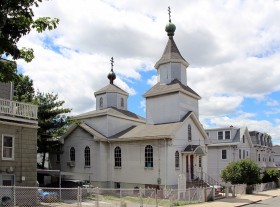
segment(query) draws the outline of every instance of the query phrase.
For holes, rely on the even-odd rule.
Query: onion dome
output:
[[[171,21],[171,11],[169,6],[168,9],[169,17],[169,21],[166,25],[165,30],[166,31],[168,36],[170,37],[168,38],[172,38],[174,35],[176,28],[175,23],[174,25]]]
[[[114,73],[113,68],[114,64],[113,66],[114,61],[112,56],[111,61],[111,70],[108,75],[107,77],[110,81],[110,84],[113,84],[113,82],[116,78],[116,74]]]
[[[165,30],[166,31],[168,36],[171,37],[173,37],[175,32],[176,28],[175,24],[172,23],[170,19],[169,21],[166,25]]]

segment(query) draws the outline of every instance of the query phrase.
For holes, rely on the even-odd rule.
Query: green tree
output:
[[[32,80],[27,76],[21,75],[23,74],[18,74],[14,80],[14,99],[15,101],[24,102],[32,102],[34,98],[34,93],[33,80]]]
[[[38,132],[38,141],[37,139],[38,153],[42,153],[42,163],[40,163],[41,167],[44,167],[45,162],[46,158],[46,153],[52,152],[52,149],[55,149],[57,145],[59,145],[58,137],[65,133],[67,127],[69,122],[69,117],[64,116],[72,110],[68,108],[63,108],[64,101],[58,100],[58,95],[51,93],[45,93],[37,92],[35,98],[35,102],[38,106],[38,123],[39,127]]]
[[[221,177],[225,182],[229,182],[233,184],[245,184],[250,185],[258,183],[260,180],[260,170],[257,163],[254,162],[248,159],[243,159],[238,161],[230,163],[222,172]]]
[[[29,62],[34,58],[33,49],[29,48],[18,48],[17,44],[20,39],[27,34],[33,29],[40,33],[46,30],[46,29],[51,30],[56,28],[59,21],[57,18],[43,17],[37,18],[39,19],[34,19],[33,7],[38,7],[43,0],[1,0],[0,3],[0,81],[10,81],[14,80],[13,77],[16,71],[15,63],[11,67],[11,61],[6,60],[5,57],[10,56],[15,60],[22,58],[27,62]]]
[[[265,170],[263,174],[262,181],[263,183],[272,182],[278,182],[279,174],[278,170],[276,169],[269,169]]]

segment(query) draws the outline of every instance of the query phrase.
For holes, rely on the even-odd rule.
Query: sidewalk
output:
[[[280,190],[279,188],[277,189],[260,192],[256,194],[247,195],[249,194],[240,195],[236,197],[232,197],[220,199],[215,201],[202,203],[196,204],[191,205],[191,206],[196,207],[234,207],[241,206],[259,201],[268,199],[276,196],[280,196]]]

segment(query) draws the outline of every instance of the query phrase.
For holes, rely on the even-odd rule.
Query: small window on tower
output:
[[[103,98],[101,97],[99,101],[99,106],[102,107],[103,107]]]
[[[124,100],[125,99],[121,98],[121,107],[124,107]]]

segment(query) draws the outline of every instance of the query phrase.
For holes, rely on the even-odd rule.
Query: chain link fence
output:
[[[78,206],[80,202],[81,204],[82,192],[80,188],[52,188],[30,187],[8,186],[0,186],[0,206],[15,206],[17,207],[26,206],[30,207],[35,206]]]
[[[170,206],[186,205],[191,203],[206,202],[204,201],[214,200],[215,194],[215,189],[210,187],[206,188],[173,189],[168,190],[146,189],[115,189],[93,188],[53,188],[31,187],[7,186],[0,186],[0,206],[14,206],[18,207],[25,206],[42,206],[46,207],[57,206],[66,207],[79,206],[77,207],[85,206],[108,207],[131,207]]]

